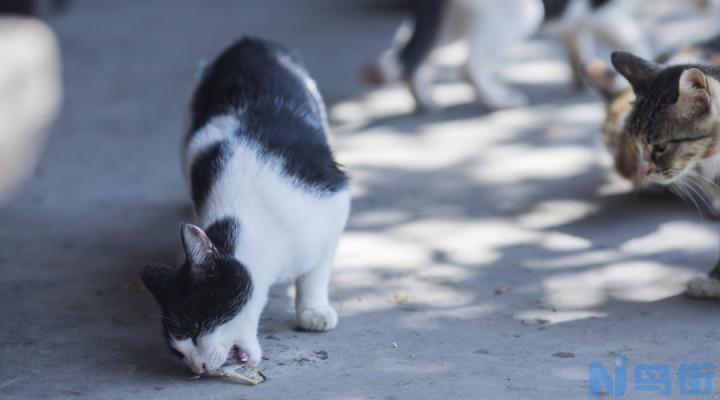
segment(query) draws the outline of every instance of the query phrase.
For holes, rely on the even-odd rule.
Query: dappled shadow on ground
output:
[[[462,383],[454,374],[483,376],[492,386],[502,373],[506,390],[521,393],[583,393],[587,363],[594,359],[607,360],[620,352],[638,361],[676,362],[708,359],[694,347],[665,348],[679,335],[687,334],[681,326],[698,326],[693,338],[701,343],[717,336],[716,330],[701,323],[718,312],[714,303],[689,300],[682,295],[685,283],[695,274],[708,271],[717,256],[717,230],[713,222],[668,193],[637,193],[617,181],[599,161],[600,148],[595,146],[600,105],[585,100],[480,118],[466,114],[460,122],[455,116],[385,119],[383,132],[369,124],[364,131],[340,131],[340,145],[355,179],[354,211],[339,258],[334,297],[343,307],[346,322],[382,320],[378,334],[387,342],[409,340],[402,369],[408,368],[412,383],[437,374]],[[554,383],[539,387],[525,378],[529,370],[547,369]],[[380,150],[367,154],[362,141],[373,140]],[[466,355],[455,362],[447,355],[455,351]],[[660,355],[648,343],[667,349]],[[412,362],[418,354],[423,354],[424,362]],[[397,295],[408,301],[396,304]],[[514,363],[524,358],[524,368]],[[429,360],[442,360],[439,367]]]
[[[688,362],[717,359],[716,303],[691,301],[682,296],[684,283],[695,273],[707,271],[717,257],[717,228],[674,197],[633,193],[609,177],[595,145],[603,108],[592,96],[571,94],[556,47],[537,40],[512,75],[538,67],[560,72],[542,82],[515,80],[515,84],[530,95],[534,107],[489,114],[474,102],[468,88],[442,82],[451,91],[446,114],[411,116],[408,93],[396,88],[359,97],[353,71],[384,47],[397,22],[355,13],[360,2],[313,1],[308,14],[295,11],[290,1],[246,10],[246,3],[214,2],[207,9],[196,2],[165,2],[164,7],[178,7],[178,20],[137,5],[87,2],[58,23],[67,56],[68,106],[39,174],[18,200],[2,211],[0,302],[4,303],[0,359],[0,396],[20,399],[87,395],[93,398],[299,398],[356,399],[457,398],[580,398],[586,393],[587,363],[621,353],[635,361]],[[167,100],[182,98],[190,91],[195,62],[238,35],[239,24],[250,33],[266,31],[271,16],[279,39],[301,49],[330,104],[337,135],[333,144],[353,179],[354,211],[337,258],[331,296],[342,317],[338,329],[321,335],[295,332],[291,290],[278,284],[261,322],[260,338],[266,357],[261,367],[272,380],[254,389],[217,381],[188,381],[190,374],[164,347],[156,303],[136,282],[141,266],[151,261],[173,263],[180,249],[178,225],[190,217],[176,162],[182,106]],[[151,27],[142,48],[127,29]],[[87,36],[87,21],[102,21],[110,28]],[[219,20],[206,30],[185,30],[196,20]],[[148,59],[144,66],[118,64],[117,59]],[[317,15],[325,16],[339,36],[329,35]],[[111,106],[94,115],[98,104]]]

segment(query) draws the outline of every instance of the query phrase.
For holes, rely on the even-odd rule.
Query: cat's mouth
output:
[[[230,350],[228,354],[227,361],[240,364],[247,364],[250,358],[249,353],[247,352],[237,345],[233,345]]]

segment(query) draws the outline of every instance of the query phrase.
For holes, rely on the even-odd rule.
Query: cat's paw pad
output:
[[[708,276],[700,276],[688,282],[686,293],[689,297],[700,299],[720,299],[720,280],[718,280]]]
[[[334,329],[337,325],[338,317],[335,309],[330,306],[323,306],[321,307],[307,308],[299,311],[298,316],[298,322],[300,329],[307,331],[326,331]]]

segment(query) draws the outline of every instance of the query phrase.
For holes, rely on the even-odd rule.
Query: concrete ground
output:
[[[672,396],[651,398],[681,398],[675,372],[683,362],[718,362],[719,304],[689,300],[682,295],[685,283],[696,274],[708,271],[717,259],[720,230],[715,222],[673,196],[634,193],[608,173],[596,144],[603,108],[594,95],[573,93],[567,86],[569,75],[556,42],[539,38],[517,48],[504,75],[532,95],[532,107],[489,114],[472,102],[468,88],[450,83],[437,88],[448,112],[435,116],[409,116],[409,96],[398,87],[370,93],[358,83],[355,69],[385,48],[402,14],[378,8],[380,1],[358,0],[169,1],[133,2],[76,0],[67,13],[49,20],[59,36],[64,58],[65,102],[40,166],[30,182],[0,214],[0,399],[82,399],[576,399],[588,397],[588,364],[597,359],[609,368],[620,353],[632,364],[667,363],[673,372]],[[261,367],[271,380],[255,388],[210,379],[196,380],[163,346],[158,310],[150,295],[136,284],[143,263],[175,260],[180,249],[178,223],[192,219],[179,168],[178,147],[185,109],[199,61],[210,58],[242,32],[276,39],[300,50],[330,106],[338,158],[353,177],[354,211],[337,259],[331,295],[341,317],[339,328],[325,335],[295,332],[290,291],[278,286],[262,319],[260,335],[266,358]],[[666,15],[647,24],[658,47],[711,34],[712,18],[685,10],[671,19],[655,1],[652,13]],[[716,376],[714,399],[720,391]]]

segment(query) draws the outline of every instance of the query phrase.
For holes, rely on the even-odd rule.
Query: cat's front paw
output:
[[[709,276],[700,276],[688,282],[686,293],[690,297],[700,299],[720,299],[720,281]]]
[[[307,331],[326,331],[334,329],[337,325],[338,317],[335,309],[328,305],[319,307],[300,309],[297,315],[300,329]]]

